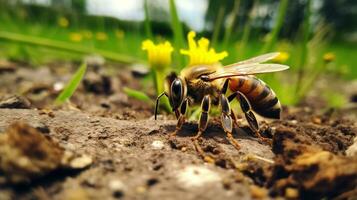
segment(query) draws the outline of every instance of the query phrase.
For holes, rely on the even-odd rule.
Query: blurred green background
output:
[[[145,52],[141,50],[141,42],[148,38],[157,41],[170,40],[176,50],[187,47],[186,36],[189,30],[195,30],[199,35],[210,39],[212,45],[218,52],[226,50],[230,55],[223,60],[223,64],[228,64],[267,52],[276,51],[284,52],[285,57],[278,61],[292,67],[288,72],[261,76],[278,94],[284,104],[296,104],[307,94],[316,79],[321,76],[328,75],[340,79],[351,80],[357,78],[356,57],[357,31],[357,0],[301,0],[297,1],[279,0],[223,0],[219,1],[209,0],[132,0],[128,1],[120,0],[0,0],[0,57],[10,60],[29,63],[35,67],[45,63],[61,60],[81,60],[84,54],[98,54],[109,60],[128,64],[145,62],[146,58]],[[173,70],[178,71],[187,64],[187,59],[178,54],[173,54]],[[340,99],[338,94],[334,94],[336,99]],[[337,106],[345,102],[341,100]]]

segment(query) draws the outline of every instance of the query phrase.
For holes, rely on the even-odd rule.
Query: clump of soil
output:
[[[31,107],[31,103],[25,98],[21,96],[15,95],[12,95],[8,96],[4,96],[0,97],[0,108],[29,108]]]
[[[345,191],[353,189],[357,183],[357,157],[348,157],[334,154],[334,153],[324,150],[316,145],[308,138],[301,135],[290,128],[278,127],[273,139],[273,151],[276,155],[274,164],[272,170],[272,174],[268,181],[268,186],[272,188],[271,194],[289,197],[289,191],[295,190],[299,192],[294,194],[294,198],[299,197],[303,199],[330,198]]]
[[[74,153],[65,150],[56,142],[51,139],[48,135],[44,135],[36,129],[25,123],[19,122],[15,122],[9,126],[5,133],[0,135],[0,185],[3,185],[7,183],[12,184],[29,183],[33,180],[46,175],[46,174],[60,168],[84,168],[92,162],[88,156],[74,157]]]

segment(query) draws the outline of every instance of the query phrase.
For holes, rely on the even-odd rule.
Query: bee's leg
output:
[[[229,79],[226,79],[223,86],[221,90],[221,94],[224,94],[225,95],[227,91],[229,82]],[[238,128],[238,122],[235,114],[233,110],[231,108],[231,117],[233,121],[233,122]],[[228,101],[231,102],[231,100]]]
[[[253,112],[250,104],[248,100],[245,96],[245,95],[240,92],[237,91],[237,92],[231,95],[229,98],[230,101],[236,96],[238,96],[239,101],[241,108],[245,115],[245,117],[248,123],[250,128],[255,134],[259,139],[261,141],[265,142],[270,143],[270,140],[261,136],[261,135],[259,132],[259,125],[257,120]],[[233,96],[234,94],[236,95],[234,96]]]
[[[198,128],[198,132],[196,136],[193,138],[198,139],[205,130],[207,128],[208,122],[208,116],[210,108],[211,100],[209,95],[205,95],[202,101],[201,106],[201,114],[199,120]]]
[[[231,110],[231,117],[235,126],[238,127],[239,127],[238,120],[232,108]]]
[[[180,108],[180,111],[176,111],[177,114],[178,112],[178,119],[175,131],[170,135],[171,137],[176,136],[177,133],[181,130],[182,126],[184,123],[186,118],[185,117],[186,112],[188,104],[188,100],[186,99],[182,104]]]
[[[220,103],[222,112],[221,116],[221,120],[222,126],[225,132],[230,143],[238,150],[240,149],[240,145],[238,143],[233,137],[232,132],[233,128],[231,115],[232,115],[229,102],[227,98],[224,94],[221,94],[220,97]]]
[[[221,94],[224,94],[225,95],[227,91],[229,82],[229,79],[226,79],[221,90]]]
[[[214,163],[215,161],[213,158],[207,155],[206,154],[203,150],[198,141],[202,134],[206,129],[208,124],[208,116],[210,108],[211,101],[209,95],[205,95],[203,99],[201,105],[201,109],[202,109],[199,121],[198,127],[198,131],[197,135],[192,138],[195,148],[201,157],[207,162]]]

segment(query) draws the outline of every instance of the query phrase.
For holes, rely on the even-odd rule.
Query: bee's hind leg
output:
[[[186,121],[186,117],[185,116],[188,104],[188,100],[186,99],[182,104],[180,108],[180,111],[175,111],[176,116],[177,114],[178,119],[176,127],[174,132],[170,134],[170,137],[172,137],[176,136],[179,131],[181,130],[182,126],[185,122]]]
[[[232,134],[233,126],[232,117],[232,113],[231,111],[229,102],[227,98],[224,94],[221,94],[220,97],[220,104],[222,113],[221,116],[221,120],[222,126],[224,130],[227,135],[227,138],[232,145],[238,150],[240,149],[240,145],[238,143],[234,138]]]
[[[237,91],[228,97],[228,100],[231,101],[236,97],[238,97],[240,105],[241,108],[245,115],[245,117],[248,123],[251,130],[253,131],[260,141],[265,142],[270,144],[271,143],[270,139],[262,137],[259,131],[259,125],[257,120],[253,112],[250,104],[248,100],[245,96],[245,95],[240,92]]]
[[[212,163],[216,162],[215,161],[212,157],[207,155],[203,150],[200,144],[199,143],[199,139],[204,131],[206,130],[208,124],[208,120],[209,116],[208,116],[210,108],[211,101],[209,95],[205,95],[203,99],[201,105],[201,110],[202,108],[201,114],[199,120],[198,129],[198,133],[192,139],[194,146],[199,155],[207,162]]]
[[[235,126],[238,127],[239,127],[238,119],[237,119],[236,115],[233,110],[232,108],[231,110],[231,117]]]

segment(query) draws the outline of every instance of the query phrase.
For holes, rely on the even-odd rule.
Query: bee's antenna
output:
[[[155,111],[155,115],[154,113],[155,117],[155,120],[157,120],[157,116],[159,104],[160,98],[165,95],[166,96],[167,96],[165,92],[161,93],[157,98],[156,100]]]

